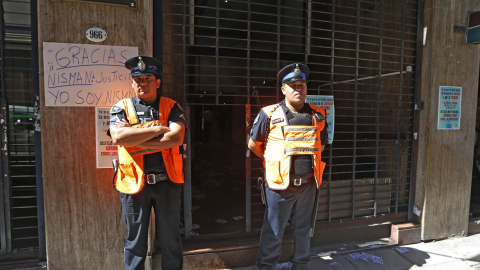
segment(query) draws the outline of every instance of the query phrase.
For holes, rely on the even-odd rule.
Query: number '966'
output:
[[[94,30],[90,30],[89,32],[90,38],[98,39],[102,39],[103,38],[103,34],[102,31]]]

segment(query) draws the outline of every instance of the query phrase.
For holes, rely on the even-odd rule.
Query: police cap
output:
[[[293,63],[295,64],[290,64],[286,66],[279,71],[277,75],[277,80],[281,81],[283,83],[288,83],[299,80],[303,80],[307,81],[307,79],[310,73],[310,69],[304,64],[300,63]]]
[[[160,75],[159,70],[161,70],[162,64],[160,61],[154,58],[146,56],[136,56],[129,59],[125,62],[125,67],[131,70],[131,76],[148,75],[153,75],[157,76]]]

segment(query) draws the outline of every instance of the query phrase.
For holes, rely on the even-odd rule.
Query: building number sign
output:
[[[89,28],[86,32],[86,36],[90,41],[95,42],[101,42],[105,40],[107,36],[107,35],[106,31],[101,28],[97,27],[91,27],[93,28]]]

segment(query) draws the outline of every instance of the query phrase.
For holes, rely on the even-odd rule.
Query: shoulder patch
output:
[[[254,121],[253,125],[255,125],[256,124],[258,120],[260,115],[258,114]]]
[[[111,114],[117,114],[123,112],[123,109],[120,107],[116,105],[115,105],[111,108],[110,113]]]
[[[181,111],[184,112],[184,111],[181,105],[177,102],[176,104]]]

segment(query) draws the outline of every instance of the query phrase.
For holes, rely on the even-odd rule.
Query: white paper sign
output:
[[[439,99],[437,128],[440,130],[444,130],[449,129],[456,130],[460,129],[461,111],[462,87],[450,86],[439,86]]]
[[[335,115],[334,101],[334,97],[332,96],[318,95],[307,95],[306,102],[313,105],[323,108],[326,110],[326,121],[328,125],[328,144],[332,144],[334,135]]]
[[[112,140],[106,133],[109,127],[109,122],[110,114],[109,112],[110,108],[104,108],[96,107],[96,138],[97,168],[113,168],[112,163],[112,159],[118,159],[117,146],[113,144]]]
[[[422,215],[421,214],[421,211],[418,207],[414,205],[413,208],[413,213],[418,216]]]
[[[110,107],[122,99],[134,96],[131,81],[130,71],[124,67],[125,61],[134,56],[138,55],[138,47],[133,47],[80,44],[56,43],[44,42],[43,57],[44,66],[45,106],[83,106]]]

